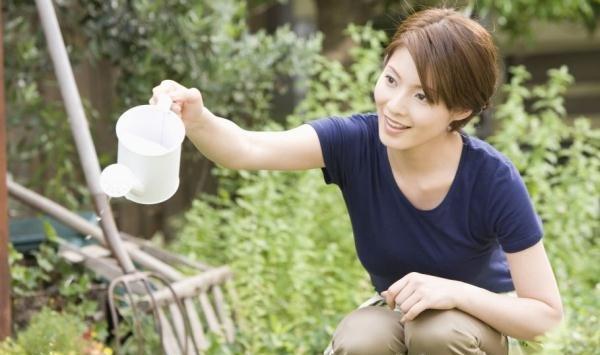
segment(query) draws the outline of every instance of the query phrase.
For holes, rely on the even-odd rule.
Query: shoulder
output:
[[[518,171],[508,157],[507,157],[486,141],[473,136],[463,135],[463,139],[468,153],[468,163],[476,169],[479,176],[489,183],[493,183],[508,177],[514,178],[519,176]]]
[[[479,200],[484,205],[479,205],[486,210],[498,208],[500,201],[510,204],[516,201],[521,202],[528,197],[527,189],[520,173],[511,160],[490,144],[476,137],[470,136],[463,136],[467,152],[465,171],[467,170],[466,178],[468,183],[472,184],[473,188],[473,197]]]
[[[369,137],[377,134],[378,127],[377,124],[377,115],[374,113],[359,113],[344,117],[335,116],[323,118],[308,122],[308,125],[314,128],[321,140],[335,140],[358,139],[361,137]]]
[[[335,127],[339,129],[356,130],[377,128],[377,115],[374,113],[358,113],[347,116],[335,116],[318,119],[308,122],[307,123],[317,129],[331,128]]]
[[[314,128],[318,136],[325,165],[325,179],[328,183],[332,182],[341,186],[346,185],[350,178],[349,176],[350,172],[355,171],[357,166],[363,166],[367,165],[371,157],[368,153],[371,151],[370,147],[378,136],[377,118],[376,114],[369,113],[361,114],[352,115],[347,117],[330,117],[308,122],[309,125]]]

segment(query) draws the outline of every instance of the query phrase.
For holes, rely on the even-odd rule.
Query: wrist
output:
[[[460,309],[464,311],[465,305],[469,303],[470,295],[472,290],[472,285],[461,281],[456,281],[455,287],[454,298],[454,302],[455,308]]]
[[[194,131],[203,129],[206,127],[210,120],[214,119],[214,115],[207,108],[203,106],[201,110],[192,117],[190,119],[184,120],[186,131],[188,135]]]

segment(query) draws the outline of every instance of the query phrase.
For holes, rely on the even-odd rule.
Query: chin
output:
[[[383,145],[390,149],[399,150],[405,150],[410,148],[411,146],[407,139],[391,137],[385,133],[383,129],[380,126],[378,129],[378,135],[380,140]]]

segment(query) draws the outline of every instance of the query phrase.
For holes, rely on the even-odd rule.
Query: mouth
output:
[[[399,122],[398,122],[391,119],[386,115],[384,115],[384,119],[386,126],[393,130],[394,131],[404,131],[410,128],[412,128]]]

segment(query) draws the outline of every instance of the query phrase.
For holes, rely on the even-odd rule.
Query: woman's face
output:
[[[379,123],[379,137],[383,144],[389,148],[400,150],[406,150],[419,146],[448,133],[448,126],[453,121],[465,118],[469,115],[470,111],[459,113],[451,112],[442,101],[432,104],[426,96],[422,88],[415,64],[407,48],[401,47],[394,51],[381,74],[374,89],[374,95]]]

